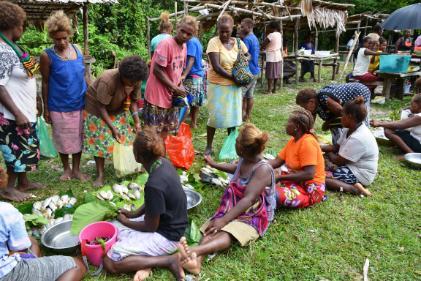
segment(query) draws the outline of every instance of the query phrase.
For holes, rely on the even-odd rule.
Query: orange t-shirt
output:
[[[281,151],[279,152],[278,157],[285,161],[286,165],[293,170],[300,170],[306,166],[316,166],[315,174],[313,179],[306,182],[307,183],[317,182],[318,183],[325,183],[325,169],[324,160],[320,146],[314,136],[310,134],[305,134],[296,142],[294,138],[292,137]]]

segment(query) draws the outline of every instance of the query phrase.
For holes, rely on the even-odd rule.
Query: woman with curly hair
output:
[[[186,43],[193,35],[197,30],[197,22],[195,18],[191,16],[185,16],[178,24],[176,36],[167,38],[161,41],[154,53],[152,60],[150,73],[145,92],[145,103],[143,111],[143,119],[145,126],[152,127],[165,139],[169,132],[175,131],[178,126],[178,110],[176,106],[176,101],[181,97],[185,97],[186,93],[181,80],[183,70],[186,64],[187,54]]]
[[[33,74],[39,69],[36,61],[29,54],[19,47],[16,43],[23,34],[23,28],[26,17],[24,10],[17,5],[1,0],[0,5],[0,148],[7,166],[8,182],[6,189],[0,190],[0,197],[12,201],[23,201],[31,196],[24,191],[42,187],[41,184],[29,182],[26,172],[36,169],[39,158],[39,144],[35,129],[37,111],[36,106],[36,82]]]
[[[80,50],[74,45],[70,43],[72,32],[70,20],[63,11],[57,11],[48,18],[46,25],[50,37],[53,41],[53,46],[44,50],[40,58],[41,71],[42,75],[42,89],[44,109],[44,117],[47,123],[51,123],[54,143],[62,161],[64,172],[59,180],[69,180],[72,178],[84,181],[89,177],[81,173],[79,168],[82,150],[82,143],[83,121],[82,111],[85,103],[85,95],[87,88],[87,84],[85,80],[85,68],[83,56]],[[69,154],[72,155],[72,168],[69,164]]]
[[[135,137],[135,133],[141,129],[139,118],[137,114],[138,110],[137,103],[140,93],[140,83],[147,78],[148,68],[145,62],[138,56],[131,56],[123,59],[118,68],[104,71],[89,87],[86,96],[86,104],[85,109],[86,113],[84,127],[84,151],[94,156],[96,164],[97,178],[94,182],[94,186],[98,187],[104,185],[104,168],[105,158],[111,158],[115,141],[124,144],[131,144]],[[134,128],[129,124],[134,122]]]
[[[279,153],[276,159],[270,161],[274,169],[280,168],[276,174],[276,180],[278,184],[276,188],[277,194],[277,207],[298,208],[306,208],[322,201],[325,193],[325,169],[323,155],[316,137],[311,133],[314,123],[313,115],[308,111],[299,107],[290,114],[286,127],[286,133],[292,137]]]

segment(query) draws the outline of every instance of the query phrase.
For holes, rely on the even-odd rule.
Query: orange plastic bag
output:
[[[190,168],[193,163],[195,154],[192,139],[192,134],[189,125],[185,123],[181,123],[177,136],[170,135],[166,138],[165,142],[166,150],[168,157],[175,167],[179,168],[183,168],[187,170]]]

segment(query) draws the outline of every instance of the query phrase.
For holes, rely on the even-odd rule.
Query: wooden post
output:
[[[184,15],[188,15],[188,2],[187,1],[183,1],[184,5]]]
[[[295,41],[294,43],[295,47],[295,51],[298,51],[299,41],[299,35],[298,30],[299,32],[299,26],[300,20],[301,19],[297,18],[295,24],[294,31],[295,39],[294,37]]]
[[[282,40],[281,54],[282,58],[281,65],[281,73],[280,78],[281,76],[280,87],[281,91],[282,91],[284,79],[284,60],[283,55],[284,57],[284,50],[283,52],[284,46],[284,40]],[[280,30],[282,35],[282,39],[284,39],[283,28],[282,20],[281,19],[279,23],[280,27]]]
[[[318,49],[318,37],[319,33],[316,25],[315,27],[315,51],[319,50]]]
[[[149,16],[147,19],[147,39],[148,53],[148,57],[151,58],[151,32],[150,34],[151,24]]]
[[[337,30],[335,35],[336,37],[335,53],[339,53],[340,33],[338,31],[339,26],[337,26]]]
[[[88,30],[88,4],[87,2],[83,4],[83,27],[84,45],[84,54],[85,56],[89,56],[89,46],[88,39],[89,41]]]

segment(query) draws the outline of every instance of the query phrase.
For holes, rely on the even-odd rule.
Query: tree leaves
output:
[[[71,230],[72,235],[78,235],[81,230],[86,226],[91,223],[113,218],[117,216],[117,209],[110,204],[106,202],[99,202],[93,201],[79,206],[76,210],[73,216],[73,220]]]

